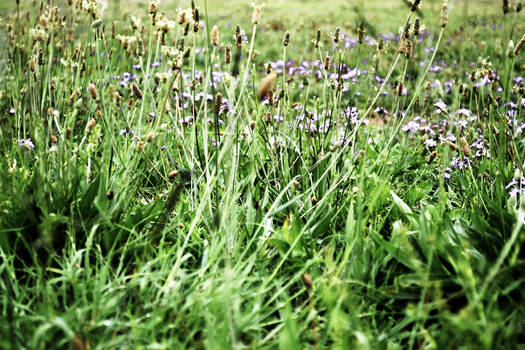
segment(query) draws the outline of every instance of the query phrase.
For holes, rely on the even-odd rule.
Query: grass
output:
[[[525,219],[523,51],[515,55],[509,41],[517,44],[524,32],[523,12],[502,13],[500,2],[451,2],[449,25],[441,26],[441,1],[424,1],[418,15],[425,27],[420,34],[412,32],[416,15],[402,2],[340,2],[330,9],[323,2],[273,1],[263,8],[260,24],[250,23],[252,7],[245,2],[195,2],[200,19],[198,28],[187,11],[188,34],[184,35],[186,23],[165,23],[162,14],[177,21],[177,7],[190,7],[190,2],[163,3],[148,15],[148,4],[137,3],[117,12],[118,1],[102,14],[59,1],[57,10],[27,0],[17,10],[15,2],[2,3],[0,102],[0,194],[0,348],[76,348],[236,348],[483,349],[524,347],[524,261]],[[216,23],[220,29],[218,45],[213,45],[207,31]],[[411,25],[405,41],[397,34],[409,17]],[[231,44],[231,62],[225,62],[226,45]],[[398,52],[400,39],[413,50]],[[360,23],[367,32],[361,39],[356,31]],[[314,47],[318,28],[322,31],[319,47]],[[282,45],[286,30],[290,32],[289,46]],[[128,14],[142,20],[135,28]]]

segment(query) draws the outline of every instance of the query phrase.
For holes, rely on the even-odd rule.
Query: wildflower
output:
[[[31,139],[21,139],[19,140],[18,141],[18,146],[20,146],[24,151],[28,151],[34,149],[35,147]]]
[[[430,148],[432,148],[436,146],[437,144],[437,142],[433,139],[427,139],[424,143],[424,145]]]

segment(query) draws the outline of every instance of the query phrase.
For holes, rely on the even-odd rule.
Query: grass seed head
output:
[[[441,12],[441,25],[443,28],[447,26],[448,22],[448,0],[444,0],[442,5]]]
[[[286,48],[289,44],[290,38],[290,33],[291,32],[287,31],[284,36],[283,40],[283,44]]]
[[[429,155],[428,162],[426,163],[431,164],[437,156],[437,152],[435,151],[434,151]]]
[[[231,61],[231,44],[227,44],[225,48],[225,61],[228,65]]]
[[[461,145],[461,149],[464,155],[467,156],[470,154],[470,149],[467,141],[465,137],[462,137],[460,140]]]
[[[215,111],[217,115],[219,114],[222,106],[223,101],[222,98],[222,94],[219,92],[218,92],[215,99]]]
[[[254,9],[253,8],[252,18],[252,22],[255,26],[256,25],[259,23],[261,16],[261,11],[263,6],[264,8],[264,2],[263,4],[253,5]]]
[[[88,86],[88,91],[90,94],[93,100],[98,101],[99,99],[99,95],[95,85],[92,83],[91,82]]]
[[[522,37],[516,46],[515,45],[514,51],[514,55],[517,56],[519,55],[521,49],[525,44],[525,32]]]
[[[509,2],[508,0],[503,0],[502,8],[503,12],[505,15],[508,14],[510,9]]]
[[[320,46],[321,36],[321,32],[319,29],[317,32],[316,38],[314,44],[315,48],[319,48]]]
[[[142,99],[143,95],[143,94],[139,87],[134,83],[133,82],[132,87],[133,92],[138,99]]]
[[[366,28],[364,27],[364,23],[361,23],[358,28],[357,31],[358,37],[358,41],[361,45],[364,41],[364,39],[366,32]]]
[[[404,53],[406,58],[408,59],[412,57],[413,51],[413,45],[412,41],[407,40],[406,43]]]
[[[210,33],[211,41],[214,46],[217,46],[219,42],[219,30],[217,25],[214,25]]]
[[[307,273],[306,272],[302,274],[302,280],[306,288],[309,290],[312,288],[313,284],[313,282],[311,276]]]
[[[411,11],[414,12],[418,9],[418,8],[421,2],[421,0],[414,0],[413,4],[412,2]]]

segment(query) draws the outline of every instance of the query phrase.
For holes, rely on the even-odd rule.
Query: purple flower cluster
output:
[[[28,151],[34,149],[35,147],[31,139],[21,139],[19,140],[18,141],[18,146],[19,146],[26,151]]]
[[[517,198],[519,194],[520,195],[524,195],[525,193],[525,176],[520,177],[522,178],[516,179],[514,179],[504,188],[509,191],[509,196],[512,198]]]

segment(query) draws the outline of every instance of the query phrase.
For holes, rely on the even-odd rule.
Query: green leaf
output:
[[[396,195],[394,191],[390,190],[390,193],[394,201],[394,202],[403,214],[407,216],[411,214],[413,214],[413,212],[410,208],[400,197]]]

